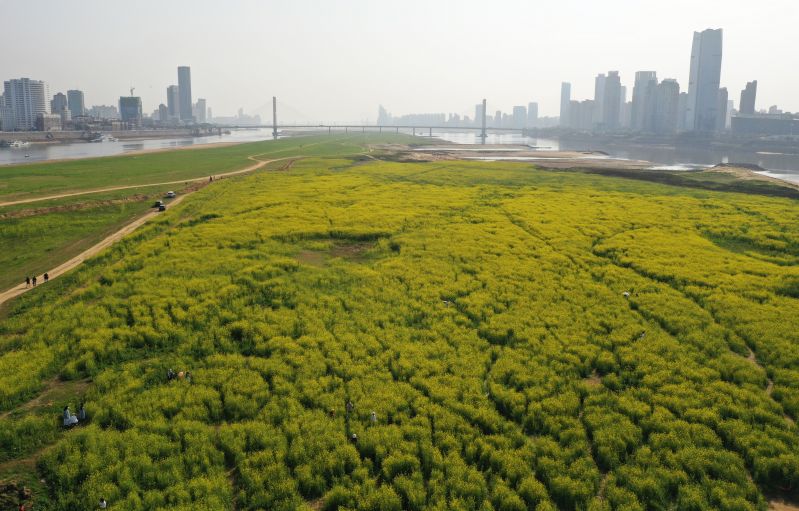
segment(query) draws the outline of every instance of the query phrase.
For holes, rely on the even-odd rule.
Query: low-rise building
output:
[[[36,129],[39,131],[61,131],[62,129],[61,114],[39,113],[36,119]]]
[[[763,114],[745,115],[740,113],[731,118],[731,127],[733,136],[799,136],[799,116],[791,114],[781,114],[775,115]]]

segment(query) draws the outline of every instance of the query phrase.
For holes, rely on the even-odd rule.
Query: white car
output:
[[[166,197],[169,198],[174,198],[176,195],[177,194],[173,191],[169,191],[166,193]]]

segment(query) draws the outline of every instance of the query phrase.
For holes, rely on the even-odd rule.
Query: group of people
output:
[[[37,286],[37,276],[33,275],[35,276],[29,277],[31,276],[26,276],[25,279],[26,288],[28,288],[32,286]],[[49,281],[49,275],[48,273],[44,273],[42,277],[45,283]]]
[[[350,416],[354,412],[355,404],[350,400],[348,400],[345,405],[346,417],[348,421]],[[377,416],[376,411],[372,410],[370,413],[369,419],[372,426],[377,425]],[[355,433],[351,433],[349,440],[353,443],[358,443],[358,435]],[[336,415],[336,410],[332,407],[329,411],[329,416],[334,419]]]
[[[84,403],[81,403],[78,410],[77,415],[71,413],[68,405],[64,407],[63,412],[63,423],[64,427],[71,427],[79,423],[79,421],[85,421],[87,416],[84,406]]]
[[[167,372],[167,380],[170,381],[177,379],[181,380],[185,380],[191,383],[192,377],[190,371],[181,371],[176,373],[173,369],[169,368]]]

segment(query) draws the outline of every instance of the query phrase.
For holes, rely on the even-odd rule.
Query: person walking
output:
[[[37,277],[34,275],[32,278],[32,285],[34,288],[37,284]]]
[[[30,286],[31,281],[30,277],[26,275],[25,280],[26,288],[29,288]]]
[[[48,273],[44,273],[43,278],[44,276],[44,281],[46,284],[49,280],[49,275]]]

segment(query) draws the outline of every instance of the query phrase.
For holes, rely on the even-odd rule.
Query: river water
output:
[[[641,160],[652,162],[654,166],[672,168],[676,170],[715,165],[721,163],[740,163],[755,164],[765,169],[764,174],[799,184],[799,155],[780,154],[742,150],[724,150],[677,147],[625,145],[604,145],[598,142],[583,142],[525,137],[519,134],[488,134],[487,144],[509,144],[534,146],[542,150],[601,151],[608,154],[611,158]],[[229,135],[197,137],[133,140],[121,140],[116,142],[52,144],[33,144],[24,148],[0,148],[0,165],[38,161],[109,156],[144,150],[165,149],[223,142],[252,142],[272,139],[271,129],[234,129]],[[433,137],[461,144],[476,144],[480,142],[476,132],[432,132]]]
[[[766,169],[762,174],[799,184],[799,155],[751,151],[747,150],[710,149],[681,147],[630,145],[617,144],[607,145],[597,142],[586,142],[525,137],[520,134],[489,134],[485,143],[490,144],[517,144],[528,145],[544,150],[583,151],[602,151],[614,159],[642,160],[652,162],[653,166],[677,170],[686,170],[699,167],[708,167],[722,163],[737,163],[754,164]],[[452,142],[466,144],[479,144],[480,140],[477,133],[461,132],[439,133],[433,132],[433,136]]]
[[[272,129],[238,129],[227,135],[178,138],[159,138],[136,140],[121,140],[114,142],[107,142],[90,143],[84,142],[45,144],[34,144],[21,148],[0,148],[0,165],[9,164],[64,159],[86,158],[117,155],[137,151],[166,149],[210,144],[223,142],[230,143],[251,142],[272,139]]]

